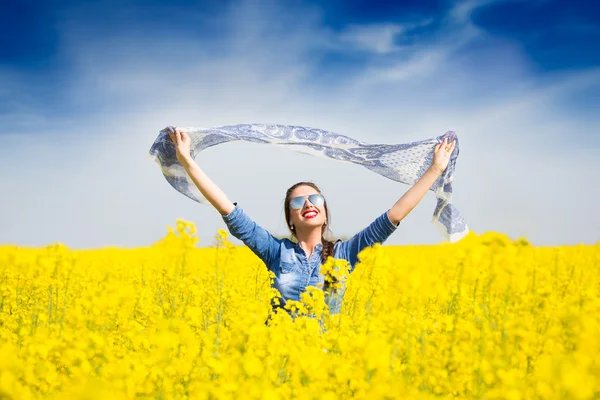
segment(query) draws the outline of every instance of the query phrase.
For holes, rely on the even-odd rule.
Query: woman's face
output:
[[[303,185],[294,189],[291,194],[290,199],[300,196],[305,196],[304,203],[301,209],[296,210],[290,207],[290,216],[291,222],[295,227],[295,231],[297,232],[299,227],[310,227],[321,226],[325,223],[326,215],[325,206],[316,206],[312,204],[308,198],[309,195],[320,193],[312,187]]]

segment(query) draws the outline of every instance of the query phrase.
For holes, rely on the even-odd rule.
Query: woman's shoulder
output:
[[[280,246],[282,250],[287,249],[294,249],[295,245],[296,247],[296,242],[293,241],[286,237],[287,238],[282,238],[280,241]]]

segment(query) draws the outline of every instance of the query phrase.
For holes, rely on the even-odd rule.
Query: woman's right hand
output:
[[[190,157],[191,151],[191,143],[190,136],[180,128],[175,127],[175,133],[168,132],[171,139],[175,145],[177,158],[181,163],[185,160]]]

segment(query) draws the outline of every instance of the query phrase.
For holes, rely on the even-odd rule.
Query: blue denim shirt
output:
[[[235,202],[235,207],[232,212],[222,217],[232,235],[248,246],[266,265],[276,276],[273,285],[281,294],[284,306],[287,300],[300,300],[300,294],[306,291],[307,286],[313,286],[323,288],[324,276],[320,273],[322,244],[317,244],[309,260],[299,243],[295,243],[288,239],[279,239],[274,237],[250,218]],[[334,245],[333,258],[347,260],[352,273],[358,260],[358,255],[363,249],[376,243],[383,243],[398,227],[392,223],[386,211],[376,219],[368,226],[348,240],[344,241],[338,240]],[[339,313],[344,290],[338,290],[335,295],[326,295],[326,301],[329,305],[331,313]]]

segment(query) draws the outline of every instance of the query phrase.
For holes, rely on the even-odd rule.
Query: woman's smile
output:
[[[315,210],[307,210],[302,216],[307,219],[311,219],[317,216],[318,214],[319,213]]]

